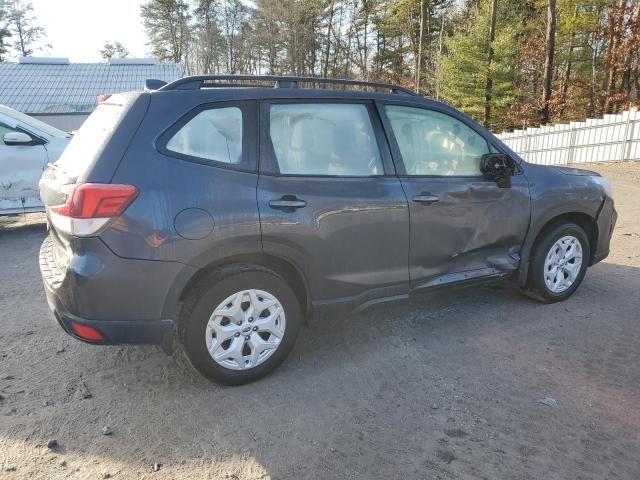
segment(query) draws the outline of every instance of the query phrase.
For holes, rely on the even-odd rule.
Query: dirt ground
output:
[[[313,479],[639,479],[640,471],[640,163],[591,166],[612,179],[619,216],[610,258],[590,270],[582,287],[567,302],[545,306],[525,298],[504,284],[454,290],[364,312],[360,315],[326,319],[304,327],[292,355],[274,375],[252,385],[230,388],[215,386],[198,375],[180,353],[170,359],[157,347],[101,347],[85,345],[68,337],[54,322],[45,302],[38,270],[37,251],[45,235],[40,216],[0,219],[0,479],[110,478]],[[59,446],[53,450],[46,446],[54,438]]]

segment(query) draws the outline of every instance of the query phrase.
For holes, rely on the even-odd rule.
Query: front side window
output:
[[[461,121],[449,115],[435,111],[412,107],[387,105],[385,109],[400,151],[406,175],[463,176],[481,176],[480,163],[482,155],[490,152],[488,144],[485,139]]]
[[[369,115],[366,105],[360,104],[300,103],[296,104],[271,104],[270,109],[270,136],[280,174],[331,176],[374,176],[383,174],[382,161]]]
[[[237,107],[229,107],[227,108],[218,108],[201,111],[183,125],[169,140],[165,146],[168,151],[192,157],[229,164],[239,164],[242,160],[242,111]]]

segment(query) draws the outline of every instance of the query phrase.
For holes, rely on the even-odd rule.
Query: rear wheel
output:
[[[546,303],[552,303],[564,300],[573,294],[584,278],[590,256],[590,246],[587,236],[581,227],[572,223],[565,223],[543,232],[537,241],[531,259],[528,284],[528,292],[538,299]]]
[[[300,308],[295,294],[282,278],[275,273],[257,266],[232,266],[216,272],[202,282],[187,299],[181,321],[183,328],[183,341],[187,353],[194,366],[205,376],[219,383],[234,385],[249,383],[265,376],[280,365],[292,348],[299,329],[300,319]]]

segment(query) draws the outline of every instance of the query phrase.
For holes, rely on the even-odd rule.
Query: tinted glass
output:
[[[230,164],[239,164],[242,159],[242,111],[236,107],[208,109],[199,113],[178,130],[167,143],[166,150],[194,157]]]
[[[280,172],[284,174],[343,176],[362,176],[383,175],[383,169],[379,151],[366,105],[360,104],[308,104],[273,104],[270,109],[270,134]]]
[[[480,162],[482,155],[489,152],[488,144],[480,135],[458,119],[439,112],[418,108],[387,105],[385,109],[401,153],[407,175],[466,176],[480,176]]]

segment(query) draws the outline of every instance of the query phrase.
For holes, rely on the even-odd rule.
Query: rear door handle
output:
[[[275,209],[279,209],[287,211],[291,211],[300,208],[306,207],[307,203],[306,201],[298,199],[294,196],[288,196],[288,195],[281,198],[282,199],[272,200],[269,202],[269,206]]]
[[[435,203],[439,201],[439,198],[436,196],[428,194],[421,194],[413,197],[413,201],[419,203],[426,204],[430,204]]]

